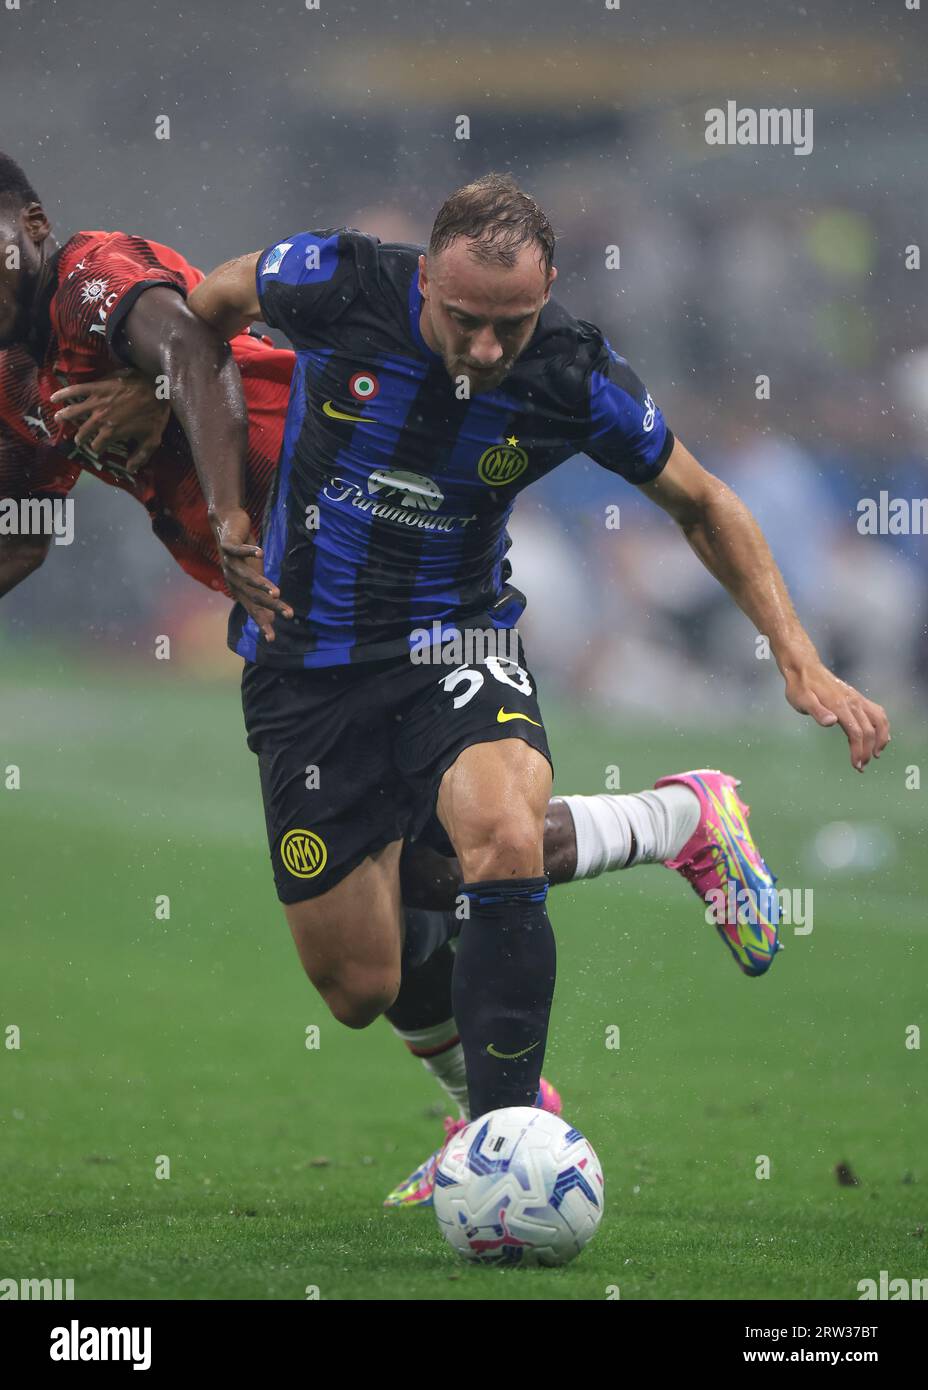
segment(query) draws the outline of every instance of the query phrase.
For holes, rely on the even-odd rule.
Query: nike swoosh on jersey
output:
[[[323,413],[332,418],[365,423],[375,423],[376,421],[370,417],[361,417],[342,412],[333,406],[331,400],[324,402],[322,407]]]
[[[489,1054],[497,1058],[505,1060],[511,1060],[522,1056],[533,1050],[540,1045],[540,1039],[526,1048],[511,1054],[505,1054],[498,1051],[492,1043],[488,1045],[486,1049]]]
[[[532,719],[527,715],[517,712],[508,712],[501,706],[497,715],[497,722],[502,723],[518,719],[523,719],[537,727],[542,727],[541,723]]]

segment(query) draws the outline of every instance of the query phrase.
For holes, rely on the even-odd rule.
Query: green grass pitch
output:
[[[549,901],[559,943],[559,979],[545,1072],[560,1086],[567,1116],[593,1141],[606,1170],[606,1217],[595,1241],[572,1266],[557,1271],[472,1268],[447,1249],[429,1211],[383,1211],[381,1201],[396,1181],[436,1146],[438,1090],[382,1022],[359,1034],[332,1022],[301,972],[271,885],[258,792],[256,766],[245,748],[235,681],[194,684],[155,662],[153,675],[79,665],[17,667],[3,676],[0,772],[10,763],[21,767],[22,789],[6,791],[0,776],[0,857],[3,857],[0,1030],[21,1029],[21,1047],[0,1049],[0,1276],[74,1278],[77,1298],[303,1300],[312,1286],[326,1299],[857,1298],[857,1281],[928,1275],[926,855],[920,837],[927,792],[905,789],[905,766],[928,767],[927,754],[899,732],[882,760],[861,777],[850,769],[842,739],[800,720],[771,732],[674,733],[620,719],[607,725],[548,707],[560,791],[603,790],[603,767],[620,765],[623,791],[652,784],[655,777],[687,766],[722,766],[742,777],[754,826],[782,887],[814,890],[814,932],[784,934],[786,948],[769,975],[759,981],[740,976],[693,894],[675,874],[653,867],[555,891]],[[891,829],[897,857],[876,870],[828,875],[809,855],[816,830],[825,821],[879,822]],[[906,1048],[906,1028],[917,1024],[926,1036],[921,1049]],[[860,1181],[841,1186],[834,1174],[846,1162]],[[154,901],[170,897],[170,920],[157,920]],[[757,1156],[768,1155],[771,1177],[754,1176]],[[170,1158],[170,1179],[155,1178],[158,1156]],[[319,1049],[306,1049],[306,1027],[318,1025]],[[604,1045],[609,1026],[620,1027],[620,1049]]]

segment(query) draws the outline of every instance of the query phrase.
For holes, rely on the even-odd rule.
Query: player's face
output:
[[[50,231],[50,225],[42,209],[34,203],[24,208],[9,208],[0,202],[0,348],[6,348],[24,340],[29,334],[31,309],[43,261],[43,244]]]
[[[466,377],[473,394],[490,391],[499,386],[531,339],[557,271],[546,272],[535,245],[523,246],[513,267],[478,262],[468,251],[468,241],[462,237],[433,258],[420,257],[420,289],[424,299],[421,326],[423,336],[430,347],[441,354],[451,378]]]

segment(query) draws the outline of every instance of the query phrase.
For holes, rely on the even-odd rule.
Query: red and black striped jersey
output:
[[[114,444],[99,456],[87,447],[74,445],[75,425],[55,423],[51,395],[64,384],[76,384],[108,374],[121,364],[118,332],[139,295],[152,286],[167,285],[185,296],[203,279],[203,273],[170,248],[141,237],[120,232],[86,231],[77,233],[56,253],[54,277],[47,295],[38,363],[23,347],[0,352],[0,496],[62,495],[70,491],[83,471],[134,496],[149,512],[153,530],[185,571],[209,587],[223,589],[220,565],[189,445],[176,419],[171,416],[159,449],[135,476],[126,471],[127,446]],[[282,440],[294,354],[274,347],[269,340],[244,333],[230,344],[242,377],[250,422],[244,502],[258,535]]]

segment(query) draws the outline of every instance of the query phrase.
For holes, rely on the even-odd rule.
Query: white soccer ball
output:
[[[604,1180],[597,1155],[582,1133],[557,1116],[533,1107],[512,1107],[489,1112],[467,1126],[450,1140],[435,1173],[434,1206],[440,1230],[452,1246],[466,1259],[486,1264],[563,1265],[575,1257],[596,1232],[603,1214]]]

